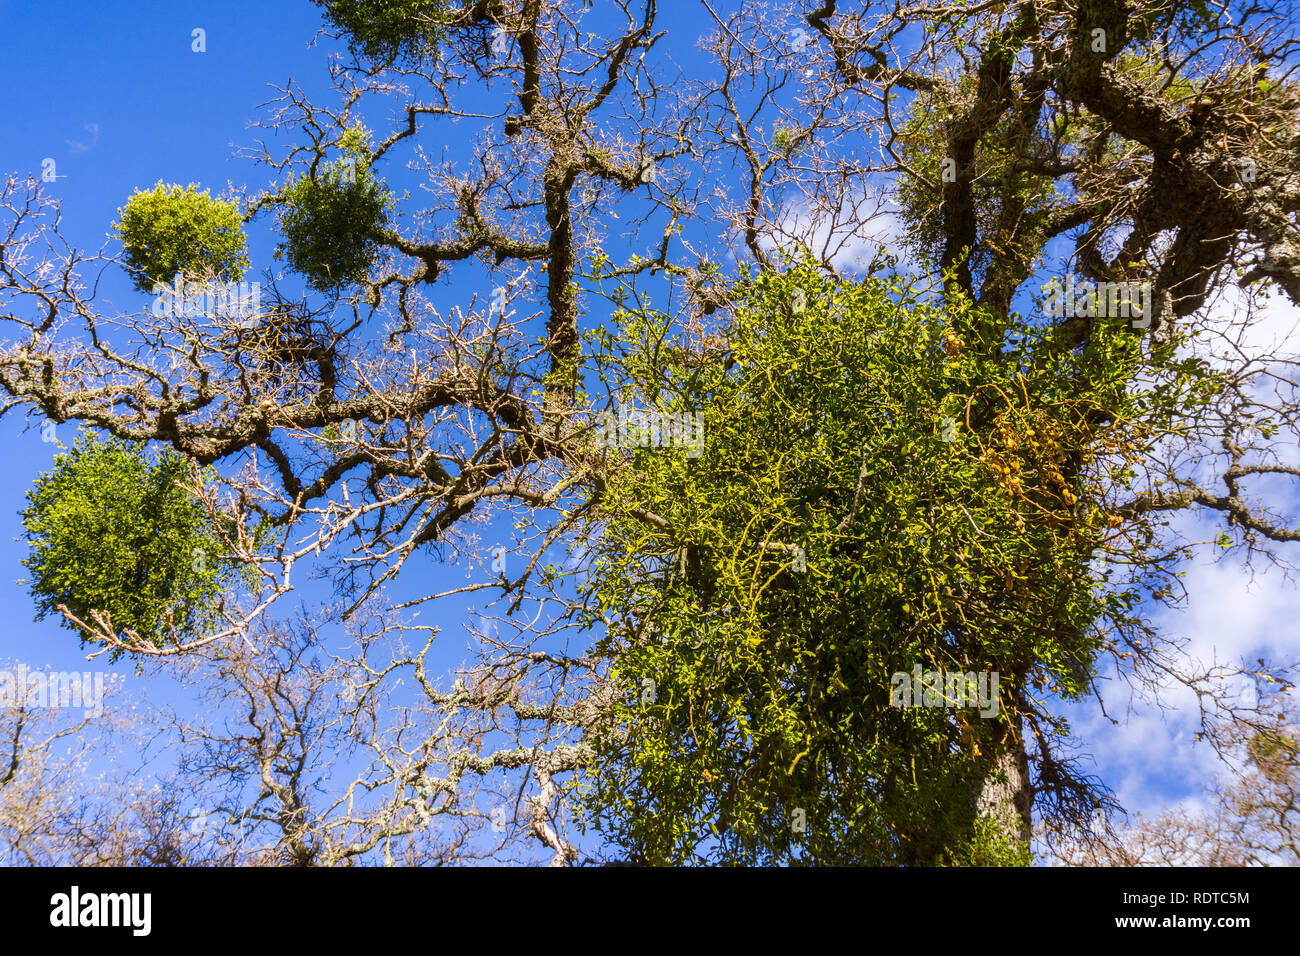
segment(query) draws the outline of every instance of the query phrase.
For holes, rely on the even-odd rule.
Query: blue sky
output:
[[[231,184],[254,191],[270,184],[274,171],[235,154],[264,137],[273,151],[289,142],[285,136],[248,126],[264,115],[257,109],[290,79],[318,102],[332,103],[325,56],[337,45],[328,37],[310,46],[322,23],[318,7],[306,1],[272,5],[243,2],[134,5],[126,10],[93,3],[61,2],[38,8],[6,1],[0,4],[4,26],[0,74],[20,108],[8,116],[0,151],[0,170],[39,175],[47,158],[55,160],[57,180],[47,188],[62,202],[62,232],[84,250],[121,251],[109,225],[134,190],[158,183],[197,183],[217,196]],[[22,578],[19,509],[31,482],[51,464],[57,446],[41,441],[39,417],[25,435],[18,417],[3,422],[13,454],[0,479],[0,495],[15,506],[0,509],[2,581]],[[58,669],[82,659],[71,636],[49,620],[11,628],[0,639],[0,657],[12,654]],[[265,214],[247,228],[253,280],[268,266],[291,289],[301,283],[271,256],[278,238]],[[111,265],[101,273],[99,302],[106,311],[136,309],[149,299],[133,290],[123,271]],[[15,624],[32,618],[32,605],[23,587],[0,588],[0,607]],[[402,576],[410,597],[428,584],[428,568]],[[404,186],[401,167],[390,164],[384,173],[397,190]],[[70,446],[77,428],[70,423],[57,428],[59,440]],[[206,52],[193,52],[192,30],[205,30]],[[432,573],[463,578],[465,572],[438,567]],[[323,598],[324,590],[306,587],[303,599]],[[369,120],[386,133],[382,112]]]
[[[326,55],[341,46],[327,36],[312,44],[323,24],[319,8],[312,3],[160,3],[117,6],[86,2],[59,2],[38,7],[0,0],[0,78],[17,108],[9,112],[0,144],[0,172],[39,176],[53,159],[56,180],[45,188],[62,202],[62,234],[85,252],[121,250],[109,227],[130,194],[159,182],[199,185],[217,196],[231,185],[254,192],[270,184],[276,172],[237,154],[263,137],[275,155],[293,145],[285,134],[249,127],[266,115],[258,108],[291,80],[315,103],[333,105]],[[52,618],[33,622],[34,607],[26,588],[16,583],[25,576],[20,510],[32,482],[51,465],[59,446],[43,441],[39,416],[24,433],[22,418],[12,415],[0,424],[9,452],[0,482],[0,546],[0,612],[11,625],[0,631],[0,662],[11,659],[54,671],[105,669],[123,680],[125,695],[187,712],[195,702],[167,677],[167,668],[147,668],[140,676],[125,658],[113,665],[105,655],[88,664],[75,636]],[[482,531],[478,564],[443,565],[427,551],[412,558],[387,595],[396,602],[496,577],[489,569],[495,547],[511,545],[510,530],[497,526]],[[470,639],[464,627],[475,603],[444,601],[416,612],[418,622],[443,628],[432,663],[450,672],[468,657]],[[278,237],[265,214],[247,227],[253,280],[269,267],[290,291],[302,283],[271,257]],[[99,278],[98,304],[104,311],[133,311],[148,301],[117,266],[108,266]],[[275,607],[276,616],[288,614],[294,604],[328,601],[329,589],[298,572],[295,592]],[[420,199],[415,179],[401,167],[410,153],[384,165],[383,174],[396,193],[407,187]],[[481,305],[490,290],[476,287],[481,278],[458,281],[453,269],[452,283],[442,283],[467,306],[475,295]],[[391,100],[363,114],[380,139],[393,128]],[[425,148],[470,156],[469,141],[476,131],[466,122],[461,142],[425,143]],[[69,422],[55,430],[59,441],[70,448],[77,428]],[[508,556],[510,574],[518,574],[524,557]],[[159,753],[154,769],[165,772],[171,755]],[[203,29],[204,52],[195,51],[194,29]],[[547,556],[561,564],[565,554],[555,547]]]
[[[333,41],[308,47],[321,24],[319,9],[309,2],[138,2],[127,5],[51,0],[40,4],[0,0],[0,80],[10,102],[0,139],[0,173],[39,174],[44,160],[54,159],[59,177],[49,190],[63,201],[63,232],[86,251],[105,244],[111,220],[132,191],[158,182],[197,183],[219,194],[229,182],[256,189],[268,183],[270,171],[234,155],[237,146],[250,146],[261,132],[247,128],[276,85],[291,78],[318,103],[331,102],[325,56]],[[1205,747],[1192,743],[1192,714],[1185,707],[1163,717],[1146,703],[1129,710],[1127,694],[1117,687],[1106,691],[1113,714],[1126,722],[1114,726],[1090,702],[1071,709],[1072,722],[1095,760],[1094,772],[1114,787],[1129,809],[1151,809],[1182,799],[1194,799],[1216,766]],[[1295,657],[1300,598],[1277,571],[1265,571],[1252,580],[1232,556],[1217,563],[1207,558],[1193,567],[1190,607],[1161,619],[1169,632],[1187,636],[1194,652],[1207,658]],[[33,606],[25,589],[13,583],[23,575],[19,517],[24,494],[38,474],[50,466],[55,449],[35,428],[22,435],[19,417],[0,421],[6,465],[0,472],[0,613],[9,625],[0,631],[0,660],[18,658],[35,667],[69,670],[88,666],[74,636],[51,620],[32,622]],[[688,17],[665,17],[676,61],[688,69],[699,60],[694,41],[711,26],[696,6]],[[426,558],[408,567],[399,584],[399,596],[446,588],[466,574]],[[122,273],[111,266],[102,277],[100,303],[135,309],[141,300]],[[254,272],[270,265],[275,236],[264,220],[248,229]],[[163,677],[136,678],[127,662],[109,667],[165,703],[183,700]],[[1296,321],[1295,310],[1277,303],[1270,309],[1268,327],[1284,336]],[[446,607],[433,622],[458,631],[459,616]],[[192,30],[206,30],[206,53],[192,52]],[[308,585],[298,595],[309,602],[325,596],[322,589]],[[58,434],[69,445],[76,429],[64,424]],[[400,187],[400,169],[384,171]],[[473,290],[452,286],[467,301]],[[386,129],[380,112],[370,125]],[[444,663],[453,664],[457,656],[449,648]],[[465,123],[466,142],[476,131]]]
[[[103,247],[118,209],[136,188],[148,188],[158,181],[202,184],[218,194],[228,182],[259,182],[263,174],[233,157],[231,143],[247,141],[246,125],[269,95],[267,85],[290,76],[323,89],[324,66],[321,51],[306,48],[320,20],[311,4],[203,3],[144,3],[126,7],[86,2],[55,2],[38,6],[5,0],[0,5],[0,74],[15,106],[7,112],[0,144],[0,171],[39,175],[45,159],[54,159],[58,178],[49,188],[62,202],[64,234],[87,252]],[[22,577],[19,511],[30,483],[51,464],[56,447],[41,440],[39,424],[23,435],[21,418],[9,417],[0,426],[11,454],[0,480],[0,533],[0,611],[11,624],[0,637],[0,657],[18,656],[32,664],[60,669],[85,663],[74,638],[51,620],[32,624],[33,608],[25,589],[11,583]],[[109,267],[102,277],[102,302],[136,309],[140,300],[119,268]],[[270,258],[263,231],[251,232],[253,253],[262,263]],[[207,53],[191,52],[191,31],[197,26],[207,29]],[[57,433],[69,445],[76,428],[64,424]]]

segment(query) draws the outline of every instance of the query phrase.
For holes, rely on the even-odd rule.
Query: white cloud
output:
[[[1136,694],[1130,686],[1110,673],[1102,684],[1102,698],[1111,721],[1092,700],[1062,709],[1085,752],[1094,755],[1089,768],[1111,787],[1125,809],[1151,815],[1179,806],[1203,807],[1205,788],[1228,771],[1207,743],[1195,741],[1201,715],[1196,693],[1170,680],[1155,702]],[[1180,670],[1254,664],[1261,657],[1270,665],[1290,665],[1300,660],[1300,590],[1282,569],[1257,558],[1253,569],[1244,563],[1244,555],[1207,546],[1184,568],[1187,605],[1181,609],[1155,608],[1151,620],[1170,639],[1182,642]],[[1208,307],[1198,325],[1205,330],[1195,346],[1195,353],[1239,364],[1243,358],[1284,360],[1295,354],[1294,336],[1300,324],[1300,309],[1280,295],[1257,295],[1253,315],[1248,311],[1248,295],[1234,286]],[[1300,489],[1290,477],[1243,482],[1251,502],[1265,502],[1289,526],[1300,527]],[[1170,530],[1190,541],[1211,541],[1223,527],[1221,514],[1190,512],[1172,516]],[[1284,434],[1275,443],[1280,461],[1300,464],[1300,444]],[[1254,684],[1243,677],[1231,688],[1246,702],[1253,700]],[[1223,491],[1221,480],[1205,463],[1207,490]],[[1275,544],[1281,558],[1300,558],[1296,545]],[[1262,398],[1268,382],[1253,389]]]
[[[774,235],[765,235],[760,240],[760,247],[769,254],[783,247],[793,251],[801,241],[819,255],[826,255],[834,268],[849,274],[864,271],[879,252],[888,251],[897,256],[899,271],[919,276],[923,271],[905,250],[903,240],[905,230],[899,218],[899,210],[879,196],[860,193],[843,195],[838,206],[833,206],[825,196],[811,200],[806,197],[788,204],[777,218]]]
[[[91,135],[91,140],[89,144],[76,140],[65,140],[66,144],[72,153],[82,153],[87,152],[97,144],[100,132],[100,127],[98,123],[92,123],[83,125],[83,130]]]

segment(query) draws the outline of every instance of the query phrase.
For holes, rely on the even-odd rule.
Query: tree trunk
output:
[[[990,817],[997,822],[1001,831],[1010,838],[1026,843],[1031,839],[1031,821],[1032,791],[1028,761],[1020,725],[1017,721],[1009,727],[987,772],[974,795],[975,818]]]

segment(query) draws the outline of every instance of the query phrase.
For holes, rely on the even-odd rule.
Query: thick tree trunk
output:
[[[1021,731],[1018,724],[1009,727],[996,756],[974,795],[975,818],[988,816],[997,821],[1002,832],[1013,839],[1028,843],[1032,834],[1031,823],[1032,791],[1028,761]]]

